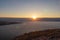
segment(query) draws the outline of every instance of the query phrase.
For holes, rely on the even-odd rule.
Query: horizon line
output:
[[[31,17],[0,17],[1,18],[33,18]],[[36,17],[39,18],[60,18],[60,17]]]

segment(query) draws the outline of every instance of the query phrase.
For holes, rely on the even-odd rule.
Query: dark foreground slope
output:
[[[38,31],[27,33],[26,33],[23,35],[18,36],[13,40],[56,40],[54,39],[59,40],[60,40],[60,29],[50,29],[50,30]]]

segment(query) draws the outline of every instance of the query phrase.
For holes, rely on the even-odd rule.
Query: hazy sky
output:
[[[42,17],[60,17],[60,0],[0,0],[0,17],[20,17],[18,18],[25,17],[29,17],[33,16]]]

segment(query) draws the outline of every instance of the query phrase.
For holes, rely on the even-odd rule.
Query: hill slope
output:
[[[42,40],[40,39],[45,40],[53,39],[53,40],[57,39],[58,40],[60,37],[60,29],[50,29],[50,30],[38,31],[27,33],[26,33],[23,35],[18,36],[13,40]]]

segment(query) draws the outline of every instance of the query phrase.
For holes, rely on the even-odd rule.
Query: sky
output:
[[[44,17],[49,18],[60,18],[60,0],[0,0],[0,17],[13,17],[17,18],[15,17],[20,18],[32,18],[30,17],[35,16],[41,18],[46,18]]]

